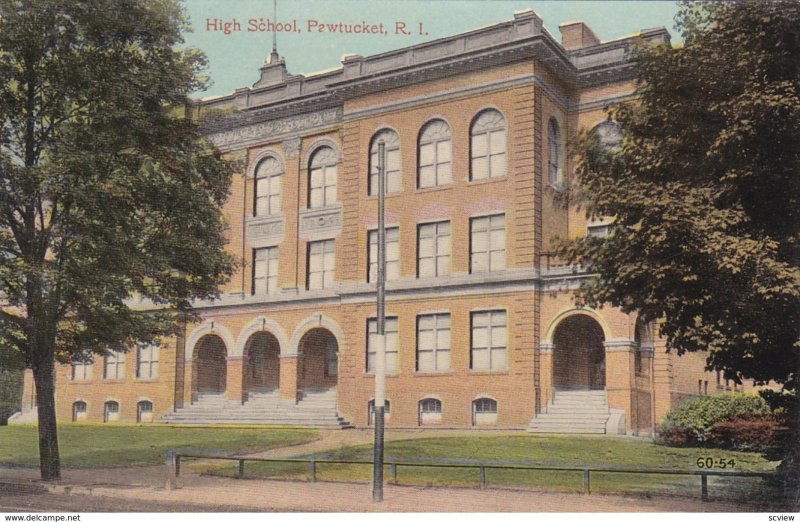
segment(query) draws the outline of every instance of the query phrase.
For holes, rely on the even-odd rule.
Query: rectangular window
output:
[[[385,328],[386,343],[385,352],[385,369],[387,374],[398,374],[398,317],[386,317]],[[367,372],[371,373],[375,371],[376,345],[375,337],[377,336],[377,318],[370,318],[367,322]]]
[[[417,370],[433,372],[446,371],[450,369],[450,314],[432,314],[418,316],[417,321]]]
[[[451,254],[450,221],[443,222],[423,224],[418,226],[418,267],[417,271],[418,277],[435,277],[450,274]]]
[[[399,265],[400,261],[399,248],[399,227],[386,228],[386,280],[390,281],[399,279]],[[377,230],[370,230],[368,234],[369,243],[368,250],[369,267],[368,274],[368,282],[377,282],[378,234]]]
[[[470,248],[470,273],[476,273],[505,270],[506,254],[505,250],[506,244],[505,218],[504,214],[473,218],[470,222],[471,233]]]
[[[506,311],[486,311],[484,312],[472,312],[471,317],[472,322],[471,341],[471,366],[472,370],[499,371],[507,369],[507,338]]]
[[[111,351],[104,357],[104,379],[111,380],[119,380],[124,378],[124,362],[125,354],[117,351]]]
[[[137,362],[136,375],[137,379],[144,379],[144,380],[157,378],[158,374],[159,346],[147,344],[137,346]]]
[[[278,247],[270,247],[266,248],[254,249],[253,254],[253,272],[252,293],[255,295],[271,295],[278,292]]]
[[[74,362],[71,367],[71,380],[76,381],[86,381],[91,379],[92,370],[93,364],[92,362]]]
[[[308,290],[330,288],[334,286],[335,264],[335,243],[333,239],[308,243],[307,284]]]

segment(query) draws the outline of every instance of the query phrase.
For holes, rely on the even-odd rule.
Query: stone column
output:
[[[226,359],[227,372],[226,377],[226,396],[228,400],[242,402],[244,398],[243,393],[244,356],[228,356]]]
[[[30,369],[25,369],[23,376],[23,388],[21,410],[24,414],[31,411],[36,407],[36,393],[32,370]]]
[[[195,361],[191,358],[186,358],[184,366],[184,378],[183,401],[183,406],[185,407],[193,403],[197,400],[195,377]]]
[[[280,354],[280,370],[279,393],[281,399],[295,403],[297,399],[298,383],[298,358],[297,354]]]
[[[552,391],[553,383],[552,379],[553,371],[553,356],[554,344],[546,341],[541,341],[539,345],[540,347],[540,389],[541,395],[540,402],[543,412],[548,406],[552,396]]]
[[[626,415],[626,430],[629,434],[632,430],[634,412],[633,401],[633,391],[635,380],[634,355],[635,340],[624,338],[606,340],[603,344],[605,348],[606,386],[609,408],[624,411]]]

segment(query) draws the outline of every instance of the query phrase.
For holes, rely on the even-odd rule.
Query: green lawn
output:
[[[450,459],[457,462],[480,461],[501,461],[534,464],[634,467],[648,467],[696,470],[697,457],[734,459],[737,471],[771,471],[775,465],[755,453],[658,446],[648,441],[619,438],[564,436],[505,435],[497,436],[429,438],[387,442],[386,460],[409,461]],[[700,492],[700,478],[696,476],[640,475],[617,473],[592,472],[591,479],[592,492],[664,493],[697,496]],[[508,470],[486,469],[487,486],[537,488],[564,491],[583,491],[583,473],[570,471]],[[478,470],[445,468],[398,466],[397,482],[403,484],[468,486],[473,487],[478,484]],[[711,498],[762,499],[768,494],[760,478],[710,477],[709,492]],[[267,463],[247,462],[245,468],[245,477],[277,478],[308,480],[310,474],[306,463]],[[371,480],[371,466],[317,463],[317,480],[365,482]],[[371,445],[344,448],[335,452],[313,455],[318,458],[369,460],[371,456]],[[217,465],[208,472],[231,477],[236,473],[235,464]],[[390,470],[387,465],[384,475],[390,480]]]
[[[64,467],[83,468],[122,467],[164,463],[167,449],[176,448],[224,454],[240,454],[257,452],[281,446],[297,444],[315,439],[318,435],[317,430],[299,429],[204,427],[142,426],[136,425],[59,425],[59,442],[61,461]],[[36,427],[31,425],[0,426],[0,466],[38,467],[38,447]]]

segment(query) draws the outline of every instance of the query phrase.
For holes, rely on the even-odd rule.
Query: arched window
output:
[[[270,156],[260,161],[255,171],[254,210],[254,216],[266,216],[279,214],[281,205],[281,183],[283,171],[283,165],[277,158]]]
[[[107,401],[104,405],[104,422],[114,422],[119,420],[119,403],[115,401]]]
[[[141,423],[144,422],[151,422],[153,419],[153,406],[151,401],[144,400],[137,403],[137,422]]]
[[[375,417],[375,401],[371,399],[368,403],[368,425],[374,425]],[[384,415],[385,420],[388,420],[391,414],[391,404],[389,400],[385,400]]]
[[[442,404],[440,400],[432,398],[427,398],[419,401],[419,422],[421,425],[428,424],[435,424],[441,422],[442,410]]]
[[[471,127],[470,168],[470,180],[476,180],[507,176],[506,137],[506,123],[502,114],[498,110],[491,109],[481,112],[474,120]]]
[[[378,142],[383,140],[385,144],[385,193],[392,193],[398,192],[402,191],[401,169],[400,142],[398,134],[394,131],[390,129],[384,129],[375,134],[372,138],[370,147],[368,191],[369,195],[378,195]]]
[[[77,422],[86,420],[87,412],[87,406],[86,402],[82,401],[74,401],[72,409],[72,418],[73,422]]]
[[[558,123],[555,118],[550,118],[548,125],[548,180],[550,185],[556,187],[561,187],[563,183],[563,153],[561,143],[561,137]]]
[[[324,146],[316,150],[312,156],[309,163],[309,181],[308,208],[320,208],[332,205],[337,199],[337,165],[338,159],[334,150],[330,147]]]
[[[594,127],[592,132],[596,133],[602,145],[612,149],[619,147],[621,145],[623,138],[623,131],[620,124],[612,120],[605,120]]]
[[[473,425],[485,425],[496,424],[497,420],[497,401],[490,398],[479,398],[472,402],[473,421]]]
[[[417,178],[418,188],[425,188],[449,184],[452,182],[451,163],[451,129],[445,121],[436,119],[429,122],[423,127],[420,133],[418,145],[418,174]]]

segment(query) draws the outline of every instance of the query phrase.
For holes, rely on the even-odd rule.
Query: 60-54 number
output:
[[[731,468],[735,467],[735,459],[724,459],[726,458],[715,459],[711,457],[699,457],[696,462],[697,468],[718,468],[722,469]]]

